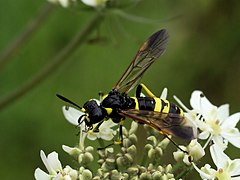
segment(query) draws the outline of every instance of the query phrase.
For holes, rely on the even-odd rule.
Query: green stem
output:
[[[181,172],[176,178],[176,179],[183,179],[183,177],[187,176],[193,170],[193,166],[192,165],[188,168],[185,171]],[[185,179],[185,178],[184,179]]]
[[[148,157],[147,152],[144,148],[144,150],[142,158],[140,165],[143,166],[145,166],[146,168]]]
[[[23,32],[18,35],[9,45],[0,55],[0,69],[3,68],[6,63],[10,61],[10,60],[17,52],[30,38],[39,28],[45,21],[53,9],[53,5],[49,3],[45,3],[40,9],[37,14],[26,26],[26,27]]]
[[[1,99],[0,102],[0,111],[8,105],[12,103],[32,89],[38,85],[44,80],[52,73],[65,61],[69,58],[72,53],[76,50],[79,45],[83,43],[87,36],[90,35],[93,30],[99,23],[103,16],[98,13],[94,15],[94,16],[84,28],[70,41],[50,62],[46,66],[33,76],[33,78],[28,81],[17,89]]]
[[[97,138],[98,142],[100,147],[104,147],[105,145],[104,146],[104,142],[101,138]]]

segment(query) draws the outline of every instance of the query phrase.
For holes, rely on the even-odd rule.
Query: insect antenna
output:
[[[75,103],[63,96],[58,94],[56,94],[57,97],[66,102],[75,106],[75,107],[79,107],[77,108],[82,109],[82,107],[81,107],[77,104]]]

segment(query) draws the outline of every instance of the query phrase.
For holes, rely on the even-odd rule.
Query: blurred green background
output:
[[[101,39],[95,42],[89,41],[78,48],[67,61],[42,83],[22,97],[0,111],[0,169],[1,179],[33,179],[34,170],[39,167],[45,170],[39,155],[41,149],[48,153],[57,151],[63,165],[71,164],[72,160],[61,148],[62,143],[73,147],[78,141],[75,128],[65,121],[61,109],[63,102],[56,98],[55,94],[60,93],[81,105],[90,98],[98,98],[98,91],[108,92],[123,72],[134,56],[140,45],[154,32],[162,28],[167,28],[170,35],[170,42],[164,55],[146,72],[142,81],[156,94],[160,94],[163,88],[167,87],[169,91],[168,100],[173,101],[172,95],[176,95],[189,107],[189,101],[192,90],[201,89],[213,104],[218,105],[230,103],[230,113],[239,112],[240,100],[239,94],[240,88],[240,2],[236,0],[229,1],[217,0],[176,1],[172,0],[142,0],[135,6],[123,10],[128,13],[157,21],[153,23],[134,22],[109,13],[100,26],[99,30]],[[13,90],[18,88],[46,65],[74,36],[86,23],[91,17],[94,12],[81,9],[67,9],[57,6],[41,27],[14,57],[0,72],[0,93],[2,98]],[[0,2],[0,50],[4,50],[7,46],[17,35],[23,31],[26,24],[36,13],[45,2],[40,0],[30,1],[19,1],[9,0]],[[235,148],[230,146],[228,150],[230,157],[240,157]],[[90,40],[97,37],[97,29],[87,38]]]

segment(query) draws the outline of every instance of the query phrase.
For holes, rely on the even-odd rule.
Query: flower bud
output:
[[[153,180],[157,180],[161,179],[162,175],[162,173],[158,171],[157,171],[152,174],[152,178]]]
[[[127,169],[128,174],[131,176],[136,176],[138,174],[139,170],[137,167],[131,167]]]
[[[127,147],[127,152],[132,156],[134,157],[136,155],[137,151],[136,147],[137,146],[134,145],[130,146],[128,149]]]
[[[83,180],[87,180],[92,179],[92,172],[90,170],[86,169],[85,169],[82,167],[80,167],[79,172],[79,179]]]
[[[71,177],[71,179],[74,179],[72,180],[77,179],[78,175],[78,172],[74,169],[73,169],[69,166],[67,165],[63,170],[63,172]]]
[[[169,164],[165,167],[165,170],[167,173],[172,172],[172,166],[173,165]]]
[[[145,146],[145,150],[148,151],[154,147],[150,144],[146,144]]]
[[[86,165],[92,162],[94,159],[92,154],[88,152],[87,152],[80,154],[78,158],[78,160],[79,164]]]
[[[164,138],[159,144],[159,145],[162,149],[166,149],[167,147],[170,142],[171,141],[167,138]]]
[[[152,177],[150,173],[146,172],[144,173],[142,173],[139,178],[141,179],[139,180],[152,179]]]

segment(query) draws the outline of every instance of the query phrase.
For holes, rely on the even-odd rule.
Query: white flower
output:
[[[187,147],[183,146],[181,146],[179,147],[188,152],[188,154],[184,152],[179,149],[175,152],[173,153],[175,161],[181,161],[190,166],[191,162],[195,162],[197,161],[205,155],[205,152],[201,145],[197,142],[197,139],[193,139]]]
[[[116,130],[111,129],[118,124],[114,123],[111,119],[107,119],[109,120],[104,121],[99,128],[99,132],[94,132],[93,130],[89,130],[86,132],[87,134],[88,139],[93,140],[97,139],[98,138],[109,141],[113,139],[113,138],[116,134]],[[62,108],[65,118],[72,124],[78,126],[79,124],[78,120],[80,116],[84,115],[84,113],[74,108],[65,106]],[[80,131],[84,131],[87,129],[82,129],[85,127],[85,123],[84,122],[81,124]],[[94,124],[93,127],[94,130],[94,127],[98,124]],[[85,132],[82,133],[85,134]]]
[[[48,171],[48,173],[45,172],[39,168],[36,169],[34,175],[35,179],[40,180],[49,180],[53,179],[58,180],[72,180],[77,179],[78,175],[78,172],[70,167],[71,166],[66,166],[63,170],[61,163],[58,158],[58,154],[55,152],[50,153],[46,158],[46,156],[45,154],[41,149],[40,154],[41,158],[44,164]]]
[[[210,153],[211,151],[213,161],[217,168],[217,170],[214,169],[208,164],[201,168],[201,170],[193,163],[194,168],[198,171],[202,179],[211,179],[228,180],[232,179],[239,180],[240,178],[240,159],[231,160],[222,150],[223,149],[216,144],[215,144],[210,147]]]
[[[208,141],[213,140],[213,142],[217,144],[223,148],[223,149],[226,148],[227,143],[229,142],[235,146],[239,148],[240,148],[240,134],[239,130],[235,127],[238,122],[240,119],[240,113],[236,113],[230,116],[229,115],[229,105],[227,104],[222,105],[218,107],[210,103],[208,99],[205,97],[201,91],[194,91],[192,94],[190,101],[191,107],[192,105],[193,110],[190,110],[184,106],[180,100],[176,98],[178,102],[182,105],[184,109],[190,113],[192,117],[195,121],[198,127],[201,131],[199,135],[200,140],[201,139],[205,139],[209,138]]]
[[[108,0],[80,0],[85,4],[89,6],[96,7],[106,6],[105,5]]]
[[[58,4],[59,3],[62,7],[66,8],[69,7],[69,6],[71,3],[77,1],[75,0],[47,0],[51,3]]]

